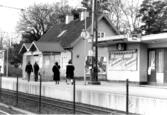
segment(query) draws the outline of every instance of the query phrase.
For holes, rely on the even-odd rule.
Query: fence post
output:
[[[41,88],[42,84],[42,80],[41,76],[42,78],[41,74],[39,74],[40,78],[40,82],[39,93],[39,110],[38,108],[39,112],[40,114],[41,112]]]
[[[130,80],[126,79],[126,114],[129,114],[129,81]]]
[[[18,105],[18,76],[17,74],[17,78],[16,87],[16,105]]]
[[[76,112],[75,108],[76,110],[75,105],[75,88],[76,90],[75,82],[75,78],[73,78],[73,111],[74,115]]]

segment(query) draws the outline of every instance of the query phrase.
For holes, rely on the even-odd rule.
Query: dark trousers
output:
[[[31,73],[27,73],[28,82],[29,80],[30,82],[30,77]]]
[[[35,76],[34,77],[35,81],[38,81],[38,72],[35,72],[34,74]]]

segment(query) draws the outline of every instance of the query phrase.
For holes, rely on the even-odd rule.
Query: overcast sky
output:
[[[15,29],[17,22],[19,19],[20,10],[11,9],[11,8],[0,7],[0,16],[1,14],[0,23],[0,31],[7,32],[15,32]],[[61,1],[59,0],[0,0],[0,5],[12,7],[19,8],[27,8],[29,6],[34,4],[35,3],[47,3],[51,4],[54,3]],[[74,7],[78,6],[79,5],[81,0],[69,0],[69,5],[73,6]]]

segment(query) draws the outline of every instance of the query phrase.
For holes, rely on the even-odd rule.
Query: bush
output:
[[[17,68],[13,65],[9,64],[8,67],[8,76],[12,77],[16,77],[17,76],[22,77],[22,69],[21,68]],[[6,70],[5,68],[5,72],[6,74]]]

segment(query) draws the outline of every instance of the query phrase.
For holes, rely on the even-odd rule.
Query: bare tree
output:
[[[119,31],[125,33],[129,33],[127,32],[132,33],[139,29],[140,24],[140,20],[137,16],[139,11],[140,5],[139,1],[141,0],[130,0],[126,1],[122,0],[109,0],[110,6],[110,10],[109,15],[111,20],[115,26]]]
[[[110,18],[113,24],[120,32],[125,33],[133,33],[137,31],[135,30],[138,30],[140,22],[140,20],[137,15],[138,15],[139,10],[140,6],[140,2],[141,0],[109,0],[98,0],[97,4],[98,8],[98,12],[101,13],[106,13]],[[82,2],[83,6],[85,6],[88,10],[89,12],[91,9],[91,0],[83,0]]]
[[[21,14],[21,18],[19,22],[17,27],[18,31],[22,31],[24,32],[24,36],[28,42],[30,42],[34,40],[37,41],[43,34],[47,32],[49,28],[56,24],[61,23],[63,22],[66,14],[69,13],[70,13],[71,9],[69,6],[60,7],[58,4],[51,5],[45,4],[39,5],[41,4],[36,5],[31,6]]]

